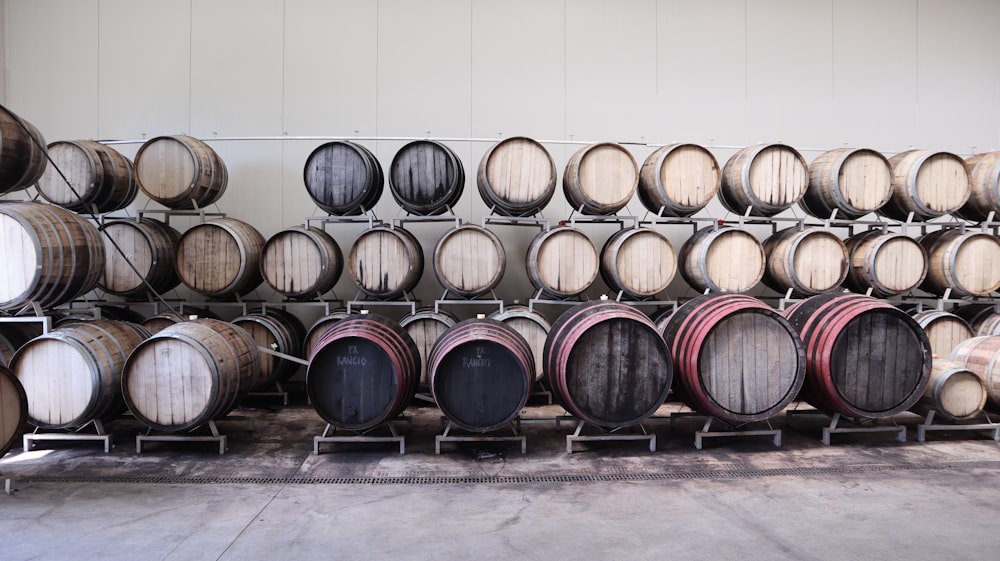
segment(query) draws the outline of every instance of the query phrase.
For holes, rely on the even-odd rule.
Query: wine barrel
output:
[[[958,421],[974,418],[981,412],[987,402],[987,389],[984,381],[975,373],[957,362],[935,359],[933,363],[930,381],[921,398],[910,410],[925,415],[933,410],[940,416],[949,421]]]
[[[721,181],[721,172],[718,162],[712,153],[704,147],[694,144],[671,144],[658,148],[646,158],[640,170],[637,189],[640,201],[650,212],[665,216],[690,216],[703,208],[714,198],[720,187]]]
[[[373,209],[380,198],[384,188],[384,174],[381,166],[376,158],[365,146],[349,141],[341,140],[324,143],[312,151],[306,160],[303,173],[304,182],[307,192],[317,206],[332,215],[357,215]]]
[[[490,147],[481,159],[477,173],[477,186],[482,199],[492,211],[505,216],[529,216],[537,214],[548,204],[555,192],[557,174],[554,162],[547,150],[539,143],[527,137],[512,137],[503,140]]]
[[[468,431],[483,433],[501,428],[511,423],[519,414],[526,402],[534,379],[535,365],[528,343],[513,329],[498,321],[489,319],[469,319],[456,324],[443,333],[434,346],[428,358],[428,383],[432,396],[446,418],[459,427]]]
[[[672,244],[666,236],[655,230],[645,227],[619,230],[608,239],[601,251],[600,272],[605,282],[610,288],[622,292],[632,298],[639,299],[649,298],[665,291],[673,279],[677,269],[677,258]]]
[[[865,293],[871,287],[873,296],[886,298],[910,291],[919,286],[926,276],[928,268],[928,258],[926,250],[915,240],[903,234],[869,230],[851,236],[845,243],[849,258],[849,265],[843,285],[854,292]]]
[[[669,390],[673,374],[673,368],[669,350],[662,337],[648,317],[630,306],[612,301],[594,301],[577,305],[564,312],[553,325],[543,351],[543,366],[548,384],[557,400],[574,416],[595,426],[611,429],[636,425],[652,415],[663,403]]]
[[[984,232],[968,231],[964,233],[957,229],[943,229],[923,235],[918,240],[928,254],[928,274],[920,286],[924,290],[938,296],[943,296],[950,287],[952,297],[983,296],[1000,289],[1000,239]]]
[[[744,292],[751,289],[761,281],[765,270],[765,253],[762,245],[754,236],[743,230],[730,226],[709,226],[698,231],[683,244],[678,256],[680,272],[685,281],[691,286],[699,291],[709,290],[715,292]]]
[[[448,291],[464,298],[473,298],[491,291],[500,283],[506,268],[506,254],[502,243],[496,235],[486,228],[470,224],[464,224],[448,231],[440,238],[434,249],[433,266],[436,277],[442,286]]]
[[[757,299],[745,295],[709,294],[696,297],[682,305],[667,319],[663,329],[664,339],[671,353],[676,375],[674,385],[684,402],[696,411],[734,425],[767,419],[780,413],[798,394],[805,380],[805,351],[796,331],[781,314]]]
[[[563,177],[563,190],[566,198],[573,209],[589,215],[610,215],[625,207],[636,191],[639,179],[638,165],[629,151],[622,146],[614,143],[599,143],[583,147],[575,153],[566,164]]]
[[[260,372],[260,354],[252,337],[243,329],[227,322],[211,319],[199,319],[175,324],[148,338],[133,351],[125,364],[121,387],[128,407],[138,421],[155,430],[174,432],[196,428],[210,421],[224,416],[234,409],[256,383]]]
[[[929,380],[932,358],[929,340],[915,320],[900,310],[878,299],[849,293],[815,295],[786,309],[784,315],[799,333],[806,350],[807,377],[801,396],[818,409],[851,417],[880,418],[894,415],[907,409],[920,398]]]
[[[221,198],[228,184],[228,170],[219,155],[205,142],[186,135],[157,136],[145,142],[136,153],[134,165],[135,173],[140,190],[150,198],[171,209],[184,210],[207,207]]]
[[[960,218],[975,221],[983,221],[988,219],[991,212],[1000,215],[1000,152],[989,152],[971,156],[964,161],[969,171],[971,192],[966,204],[953,214]]]
[[[968,339],[959,344],[948,358],[949,361],[956,363],[976,374],[985,384],[987,393],[988,403],[993,409],[1000,409],[1000,355],[1000,336],[982,336]]]
[[[306,299],[315,298],[333,289],[343,270],[344,258],[339,246],[331,235],[318,228],[302,226],[295,226],[278,232],[266,242],[261,252],[260,267],[263,280],[277,292],[290,299]]]
[[[333,310],[327,315],[322,317],[315,321],[308,331],[303,346],[303,356],[306,360],[310,359],[318,343],[327,332],[338,323],[349,316],[346,308]]]
[[[95,320],[60,327],[34,339],[22,347],[12,358],[10,366],[23,386],[28,399],[29,424],[42,428],[77,428],[95,420],[111,420],[124,411],[121,389],[122,370],[130,353],[149,336],[149,332],[139,325],[109,320]]]
[[[803,210],[812,215],[822,219],[830,218],[835,209],[837,218],[857,219],[879,209],[888,202],[892,193],[892,169],[887,158],[879,152],[870,149],[840,148],[822,153],[811,162],[809,168],[809,183],[805,194],[799,203]]]
[[[273,308],[267,308],[263,311],[256,311],[234,318],[231,323],[245,330],[259,347],[264,347],[288,355],[296,357],[301,356],[306,332],[304,325],[297,317],[284,310]],[[299,364],[289,360],[266,353],[260,353],[260,373],[255,387],[266,387],[276,382],[285,382],[298,370]]]
[[[363,232],[357,237],[348,254],[348,269],[359,290],[372,297],[383,299],[397,298],[414,289],[423,273],[424,260],[422,247],[414,235],[402,228],[381,225],[373,227]]]
[[[958,306],[951,312],[965,321],[971,328],[972,336],[1000,335],[1000,309],[996,304],[990,303],[971,303]]]
[[[403,316],[399,321],[400,327],[404,328],[416,344],[421,360],[421,367],[419,381],[420,386],[427,387],[427,371],[428,359],[431,351],[440,336],[449,328],[459,322],[458,318],[452,314],[443,310],[435,311],[433,307],[417,308],[413,313]]]
[[[45,309],[68,302],[94,289],[103,270],[105,257],[103,242],[96,227],[74,213],[53,205],[30,202],[0,202],[0,228],[5,234],[0,241],[0,260],[6,271],[0,278],[0,309],[8,310],[17,309],[34,301]]]
[[[597,278],[599,271],[599,258],[597,250],[590,238],[580,230],[569,226],[561,226],[541,232],[533,238],[529,245],[526,255],[526,268],[529,280],[535,288],[541,290],[547,297],[566,298],[578,295],[587,290]]]
[[[848,251],[843,242],[834,234],[828,230],[817,228],[808,228],[800,229],[793,227],[776,233],[765,240],[763,246],[766,257],[766,265],[763,280],[767,286],[778,292],[783,294],[790,288],[795,296],[806,297],[836,290],[846,278],[848,269]]]
[[[418,140],[406,144],[395,155],[390,166],[389,179],[390,192],[398,204],[408,213],[418,215],[438,215],[455,205],[461,197],[465,182],[464,168],[458,156],[444,144],[429,140]]]
[[[917,220],[933,218],[956,212],[965,205],[971,195],[969,171],[964,161],[959,156],[946,152],[937,152],[929,150],[910,150],[895,155],[889,160],[893,170],[892,197],[878,212],[884,216],[898,220],[907,220],[909,213],[913,212]]]
[[[116,150],[98,142],[86,140],[57,141],[50,144],[46,151],[56,167],[48,166],[36,184],[36,188],[41,196],[51,203],[76,212],[108,213],[124,208],[133,202],[139,192],[132,162]]]
[[[184,306],[182,310],[177,311],[171,310],[164,311],[145,318],[141,323],[151,334],[155,334],[177,323],[191,320],[192,318],[219,319],[218,315],[211,312],[208,308]]]
[[[27,413],[28,409],[26,393],[14,373],[5,366],[0,366],[0,460],[8,452],[21,436],[27,423]]]
[[[47,168],[47,157],[46,142],[43,136],[33,124],[17,115],[0,104],[0,194],[26,189],[36,183]]]
[[[802,199],[808,188],[809,170],[803,157],[792,147],[780,144],[760,144],[741,149],[728,160],[723,168],[719,201],[730,211],[742,215],[750,208],[750,215],[767,217],[777,214],[789,208]]]
[[[176,262],[177,273],[182,283],[192,290],[209,297],[218,298],[248,294],[261,283],[260,255],[265,242],[263,236],[251,224],[232,218],[219,218],[194,225],[182,235],[177,245]]]
[[[502,322],[516,331],[524,338],[532,352],[535,365],[534,381],[539,381],[543,375],[543,355],[544,347],[551,325],[547,318],[534,309],[521,305],[515,304],[507,306],[490,314],[489,318]]]
[[[415,395],[420,371],[420,356],[414,341],[396,322],[373,314],[360,314],[342,320],[332,327],[320,341],[310,359],[307,371],[306,387],[309,400],[319,415],[332,426],[343,429],[360,431],[372,428],[397,416]]]
[[[944,358],[949,356],[954,348],[961,342],[974,336],[971,326],[963,319],[955,314],[938,310],[927,310],[911,314],[928,336],[933,356]]]
[[[6,367],[9,366],[11,358],[19,349],[31,340],[41,335],[43,330],[42,323],[33,321],[27,322],[6,322],[0,322],[0,366]]]
[[[174,288],[181,282],[176,273],[175,252],[181,236],[180,232],[164,222],[143,217],[133,220],[113,220],[105,222],[101,229],[104,233],[105,264],[98,286],[106,292],[125,298],[143,297],[152,292],[161,294]]]

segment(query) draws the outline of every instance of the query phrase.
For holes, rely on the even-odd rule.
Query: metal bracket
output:
[[[605,434],[597,435],[582,435],[584,427],[589,424],[582,420],[578,422],[575,432],[571,435],[566,435],[566,448],[567,454],[572,454],[574,450],[573,446],[576,442],[599,441],[648,441],[649,449],[653,453],[656,449],[656,434],[648,434],[642,424],[636,425],[643,434],[625,434],[607,430],[600,427],[596,427]]]
[[[696,449],[702,450],[703,438],[722,437],[763,436],[771,436],[775,447],[781,447],[781,438],[782,430],[771,427],[770,422],[766,422],[768,429],[752,430],[734,430],[710,432],[710,427],[716,419],[712,416],[707,416],[701,431],[696,431],[694,442]]]
[[[405,454],[405,435],[399,433],[392,422],[403,422],[412,427],[412,421],[409,417],[401,416],[361,432],[351,431],[355,434],[348,436],[329,436],[331,429],[336,433],[337,429],[327,424],[321,436],[315,436],[313,440],[313,455],[319,455],[319,447],[321,443],[380,443],[393,442],[398,443],[400,455]],[[371,436],[371,433],[383,427],[388,429],[391,436]]]
[[[480,434],[464,434],[455,436],[449,434],[453,428],[457,429],[451,421],[448,421],[447,425],[442,434],[435,437],[435,454],[441,455],[441,442],[519,442],[522,455],[526,454],[526,436],[518,434],[517,426],[512,422],[509,426],[513,433],[513,436],[503,436]]]
[[[186,435],[170,434],[152,434],[152,430],[148,431],[145,435],[141,434],[137,435],[136,440],[136,453],[141,455],[144,442],[217,442],[219,446],[219,454],[222,455],[227,451],[227,436],[220,433],[215,420],[210,420],[205,424],[190,430],[194,431],[204,426],[208,427],[212,436],[204,435],[194,435],[190,434]],[[221,421],[247,421],[249,424],[249,431],[253,433],[254,427],[253,419],[248,417],[238,416],[229,416],[218,420]]]
[[[23,435],[23,450],[27,452],[33,449],[38,441],[95,441],[103,443],[105,453],[109,453],[114,444],[112,442],[113,436],[105,431],[103,424],[100,420],[95,419],[79,427],[73,432],[51,432],[49,433],[41,432],[36,428],[34,432]],[[93,424],[96,434],[90,434],[78,432]]]
[[[847,420],[856,426],[847,428],[841,428],[837,426],[842,417],[840,413],[835,413],[832,418],[829,426],[823,428],[823,432],[822,441],[824,445],[830,445],[830,438],[832,434],[874,433],[879,433],[884,432],[897,434],[897,441],[901,443],[906,442],[906,427],[897,425],[889,426],[882,425],[861,427],[858,420]]]
[[[991,431],[991,438],[995,441],[1000,442],[1000,423],[992,422],[984,410],[980,412],[986,418],[986,423],[963,423],[959,422],[952,424],[934,424],[936,411],[932,409],[928,413],[923,423],[917,426],[917,441],[921,443],[925,442],[926,431]]]

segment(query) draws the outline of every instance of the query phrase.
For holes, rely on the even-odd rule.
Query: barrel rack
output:
[[[453,429],[460,430],[452,421],[447,420],[446,426],[442,434],[435,436],[435,454],[441,455],[441,444],[444,442],[519,442],[522,455],[526,454],[526,436],[519,433],[518,426],[520,420],[516,420],[508,425],[514,436],[500,436],[496,434],[475,434],[464,431],[462,434],[455,435],[450,433]]]
[[[95,419],[69,432],[65,431],[59,432],[40,432],[42,429],[36,428],[32,433],[25,433],[22,438],[24,452],[31,451],[39,441],[57,441],[96,442],[103,443],[104,453],[109,453],[113,445],[113,435],[107,432],[99,419]],[[81,432],[89,426],[93,426],[95,433]]]
[[[700,451],[703,447],[703,440],[707,438],[718,438],[745,437],[766,436],[770,437],[775,447],[780,447],[782,439],[782,430],[773,428],[769,420],[759,421],[767,424],[767,429],[743,429],[751,423],[736,426],[710,415],[705,415],[692,411],[672,412],[668,418],[670,430],[674,428],[675,420],[688,419],[704,420],[701,430],[694,431],[694,447]],[[712,425],[717,423],[728,428],[728,430],[712,430]]]
[[[204,424],[189,430],[188,434],[162,433],[148,428],[145,434],[136,435],[136,453],[141,454],[143,450],[143,445],[148,442],[218,442],[220,456],[228,450],[227,441],[227,435],[220,433],[216,422],[225,421],[236,421],[247,422],[249,432],[255,431],[253,417],[230,415],[216,420],[210,420]],[[198,435],[193,433],[205,427],[209,429],[210,435]]]
[[[350,431],[334,427],[327,423],[321,435],[313,437],[313,455],[320,455],[320,443],[360,443],[373,444],[398,443],[400,455],[405,454],[405,447],[406,435],[399,432],[393,423],[399,422],[408,428],[412,428],[412,419],[406,415],[401,415],[368,429],[360,431]],[[335,433],[339,430],[354,433],[350,435],[330,436],[331,430]],[[377,436],[372,433],[387,428],[390,436]]]
[[[896,434],[896,440],[901,443],[906,442],[906,427],[897,425],[890,417],[894,425],[876,425],[879,419],[867,418],[852,418],[844,416],[839,413],[830,414],[814,409],[788,409],[786,413],[786,422],[791,426],[791,419],[795,416],[817,416],[831,419],[830,424],[822,428],[822,444],[830,446],[832,434],[887,433]],[[839,426],[841,420],[845,420],[853,426],[847,427]]]
[[[994,422],[983,409],[978,416],[970,422],[961,422],[935,423],[936,411],[932,409],[926,415],[923,422],[916,427],[917,431],[917,441],[921,443],[925,443],[926,433],[930,431],[945,431],[949,432],[956,431],[989,431],[994,441],[1000,442],[1000,423]],[[985,422],[976,422],[980,416],[985,418]]]
[[[557,430],[563,420],[577,424],[573,434],[566,435],[566,453],[571,455],[574,451],[574,443],[579,442],[625,442],[646,441],[651,452],[656,452],[656,434],[648,432],[642,423],[613,429],[609,429],[592,424],[573,416],[565,415],[554,418]],[[583,434],[587,426],[597,430],[598,434]],[[637,429],[640,434],[623,432],[627,429]]]

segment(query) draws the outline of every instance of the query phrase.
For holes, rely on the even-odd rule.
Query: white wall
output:
[[[996,72],[1000,38],[992,27],[1000,18],[1000,3],[993,0],[521,0],[190,0],[5,0],[6,105],[37,125],[49,141],[68,138],[141,139],[160,134],[186,133],[210,140],[214,137],[330,135],[489,138],[524,135],[547,140],[627,141],[639,162],[653,149],[644,145],[684,140],[711,146],[721,164],[740,146],[778,139],[801,149],[808,161],[821,150],[848,145],[894,152],[912,146],[968,153],[1000,148],[1000,73]],[[220,209],[257,226],[266,237],[316,211],[302,184],[302,165],[319,140],[214,141],[233,175]],[[474,171],[489,143],[464,141],[448,143],[463,158],[469,179],[457,212],[476,223],[485,209],[475,188]],[[520,261],[531,232],[498,230],[509,241],[508,272],[501,296],[524,299],[530,290]],[[402,141],[365,141],[386,168]],[[428,255],[445,225],[416,225]],[[560,171],[577,146],[554,142],[547,145]],[[428,265],[418,296],[430,299],[441,292]],[[569,211],[560,191],[544,214],[564,219]],[[375,211],[384,218],[399,211],[387,193]],[[358,228],[333,226],[346,251]],[[347,274],[337,288],[341,296],[354,295]],[[610,231],[594,226],[598,245]],[[130,157],[139,144],[120,147]],[[678,246],[686,234],[671,234]],[[634,199],[629,212],[642,213]]]

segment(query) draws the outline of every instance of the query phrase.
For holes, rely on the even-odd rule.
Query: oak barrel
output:
[[[913,212],[917,220],[933,218],[956,212],[965,205],[971,195],[971,189],[969,172],[964,160],[952,153],[927,150],[910,150],[895,155],[889,160],[893,170],[892,188],[893,192],[889,201],[879,210],[880,214],[898,220],[907,220],[909,213]]]
[[[543,375],[543,355],[544,347],[551,325],[547,318],[536,310],[519,304],[512,304],[492,313],[487,317],[501,322],[515,330],[524,338],[532,352],[535,365],[534,381],[539,381]]]
[[[227,322],[211,319],[199,319],[175,324],[148,338],[133,351],[125,365],[121,387],[129,409],[141,423],[156,430],[173,432],[196,428],[210,421],[224,416],[234,409],[256,383],[260,373],[260,353],[252,337],[243,329]]]
[[[468,319],[456,324],[443,333],[433,347],[428,359],[428,383],[432,396],[446,418],[459,427],[472,432],[487,432],[507,426],[518,416],[526,402],[534,379],[535,363],[527,343],[515,330],[500,322],[489,319]]]
[[[659,232],[650,228],[640,227],[619,230],[607,240],[601,251],[600,272],[606,284],[615,291],[620,291],[632,298],[639,299],[649,298],[665,291],[675,276],[677,268],[677,258],[673,246],[667,237]]]
[[[865,293],[871,287],[873,296],[884,298],[907,292],[919,286],[926,276],[928,267],[928,258],[926,250],[916,240],[904,234],[869,230],[853,235],[845,241],[849,259],[849,265],[843,285],[856,293]]]
[[[712,153],[704,147],[694,144],[671,144],[659,148],[648,156],[640,169],[637,191],[641,202],[650,212],[665,216],[690,216],[705,207],[717,195],[721,182],[721,171],[718,162]]]
[[[303,346],[303,358],[309,361],[318,343],[326,333],[338,323],[349,316],[348,312],[346,308],[331,310],[330,313],[316,320],[308,330]]]
[[[338,428],[361,431],[372,428],[397,416],[415,395],[421,364],[418,350],[412,338],[394,321],[372,314],[359,314],[340,321],[320,340],[309,362],[306,381],[307,394],[317,413],[329,424]]]
[[[639,171],[637,163],[629,151],[621,145],[613,143],[599,143],[580,148],[567,162],[563,177],[563,191],[568,202],[573,209],[589,215],[610,215],[625,207],[636,191],[639,179]]]
[[[283,230],[277,233],[266,242],[261,252],[260,267],[263,280],[277,292],[290,299],[308,299],[320,296],[333,289],[343,270],[344,259],[340,248],[332,236],[319,228],[303,226],[295,226]]]
[[[750,214],[754,216],[772,216],[786,210],[802,199],[808,189],[809,171],[804,158],[792,147],[780,144],[760,144],[741,149],[727,160],[722,173],[720,200],[729,211],[742,215],[751,207]]]
[[[27,395],[29,423],[40,428],[77,428],[95,420],[110,420],[125,411],[121,391],[122,370],[131,352],[149,336],[149,332],[139,325],[111,320],[97,320],[62,326],[25,344],[12,358],[10,366],[23,386]]]
[[[284,310],[271,307],[264,310],[251,312],[233,319],[231,323],[245,330],[252,338],[258,347],[262,347],[295,357],[301,357],[306,331],[304,325],[296,316]],[[299,364],[290,360],[262,352],[260,358],[260,375],[257,380],[256,387],[265,387],[277,382],[285,382],[298,370]]]
[[[28,408],[26,395],[22,386],[13,372],[5,366],[0,366],[0,460],[8,452],[21,436],[27,424],[27,414]]]
[[[444,144],[429,140],[418,140],[406,144],[395,155],[390,166],[389,179],[390,192],[402,209],[414,215],[438,215],[455,205],[461,197],[465,182],[464,168],[461,161],[455,153]]]
[[[943,296],[949,288],[953,297],[983,296],[1000,289],[1000,239],[985,232],[969,231],[963,232],[958,229],[942,229],[924,235],[918,240],[928,254],[928,274],[920,286],[924,290],[938,296]]]
[[[538,233],[530,242],[526,255],[526,268],[529,280],[535,288],[541,290],[547,297],[564,298],[579,295],[588,289],[597,278],[599,271],[599,257],[597,249],[589,237],[579,229],[567,226],[561,226]]]
[[[137,151],[134,162],[135,174],[140,190],[153,200],[171,209],[186,210],[206,207],[217,201],[225,192],[228,182],[228,171],[222,159],[207,143],[186,135],[157,136],[145,142]]]
[[[41,335],[43,330],[42,323],[33,321],[27,322],[21,322],[5,321],[0,323],[0,366],[8,367],[11,359],[19,349],[32,339]]]
[[[406,315],[399,320],[399,325],[404,328],[414,341],[419,351],[421,362],[421,368],[419,382],[421,386],[427,386],[427,372],[428,358],[432,349],[440,336],[449,328],[459,322],[458,318],[449,312],[442,310],[435,311],[433,307],[423,307],[417,309],[412,313]]]
[[[961,342],[974,336],[971,326],[962,318],[954,314],[939,310],[925,310],[911,314],[927,335],[930,343],[932,354],[943,359],[949,356],[954,348]]]
[[[766,257],[766,265],[763,280],[771,289],[783,294],[790,288],[796,297],[806,297],[836,290],[847,276],[848,266],[848,251],[841,239],[828,230],[817,228],[806,228],[800,229],[793,227],[776,233],[765,240],[763,246]]]
[[[36,188],[41,196],[51,203],[76,212],[108,213],[124,208],[133,202],[139,192],[132,163],[115,149],[100,143],[88,140],[53,141],[47,148],[49,158],[55,163],[55,167],[49,165],[36,184]]]
[[[671,384],[673,369],[669,350],[662,337],[649,318],[631,306],[611,301],[594,301],[574,306],[562,314],[552,326],[543,351],[543,366],[548,384],[557,400],[574,416],[593,425],[610,429],[638,424],[653,414],[665,400]]]
[[[16,309],[35,301],[44,309],[68,302],[94,289],[104,268],[105,253],[100,234],[95,226],[74,213],[53,205],[30,202],[0,202],[0,232],[4,232],[0,244],[0,260],[6,272],[0,277],[0,309]]]
[[[144,217],[136,219],[106,221],[101,229],[104,234],[105,266],[98,285],[105,292],[126,298],[144,297],[151,292],[161,294],[174,288],[181,282],[176,273],[175,252],[181,236],[180,232],[164,222]]]
[[[218,218],[192,226],[182,236],[177,246],[176,269],[181,282],[190,289],[206,296],[217,298],[248,294],[261,283],[260,257],[265,241],[259,231],[246,222],[232,218]]]
[[[1000,152],[987,152],[969,157],[965,161],[970,177],[970,196],[965,205],[953,214],[961,218],[976,221],[984,221],[988,219],[991,212],[1000,214]]]
[[[709,226],[698,231],[683,244],[678,256],[679,267],[681,275],[688,284],[699,291],[709,290],[715,292],[744,292],[751,289],[761,281],[765,271],[765,253],[762,245],[753,235],[743,230],[730,226]]]
[[[805,380],[805,351],[796,331],[781,314],[757,299],[745,295],[723,294],[707,294],[689,300],[670,315],[663,328],[663,335],[673,360],[677,393],[692,409],[734,425],[767,419],[780,413],[798,394]]]
[[[372,210],[380,198],[384,188],[384,174],[381,166],[376,158],[366,147],[350,141],[341,140],[324,143],[312,151],[306,161],[303,174],[306,190],[317,206],[332,215],[357,215]]]
[[[26,189],[36,183],[47,168],[46,142],[43,136],[33,124],[17,115],[0,104],[0,194]]]
[[[892,169],[887,158],[879,152],[869,149],[841,148],[825,152],[817,156],[809,165],[809,185],[799,205],[808,213],[822,219],[830,218],[835,209],[837,218],[856,219],[878,210],[887,203],[892,193]]]
[[[402,228],[381,225],[373,227],[363,232],[357,237],[348,254],[348,269],[359,290],[372,297],[383,299],[397,298],[412,290],[418,283],[423,272],[424,260],[422,247],[414,235]]]
[[[989,407],[1000,410],[1000,336],[982,336],[969,339],[957,345],[948,359],[975,373],[985,383]]]
[[[166,328],[178,323],[191,320],[192,318],[219,319],[218,315],[212,312],[207,308],[187,306],[183,306],[182,310],[168,310],[162,311],[146,318],[141,323],[151,334],[155,334]]]
[[[957,306],[951,312],[962,319],[970,326],[972,335],[970,336],[977,336],[1000,335],[1000,308],[997,304],[991,303],[970,303]]]
[[[482,199],[492,211],[505,216],[530,216],[541,212],[554,195],[557,177],[554,161],[544,146],[534,140],[524,137],[513,137],[502,140],[490,147],[481,159],[477,173],[477,186]]]
[[[933,363],[931,377],[923,396],[911,409],[925,415],[933,409],[938,415],[949,421],[958,421],[977,417],[987,402],[987,391],[985,383],[978,375],[959,363],[943,359],[935,359]]]
[[[849,417],[878,418],[891,416],[907,409],[920,398],[929,380],[932,358],[929,339],[917,322],[904,312],[879,299],[848,293],[815,295],[784,310],[784,315],[796,329],[805,346],[807,371],[802,397],[822,411],[842,414]]]
[[[471,224],[464,224],[445,232],[435,246],[433,257],[433,268],[438,281],[447,291],[464,298],[473,298],[491,291],[500,283],[506,268],[506,254],[503,244],[497,236],[487,228]]]

